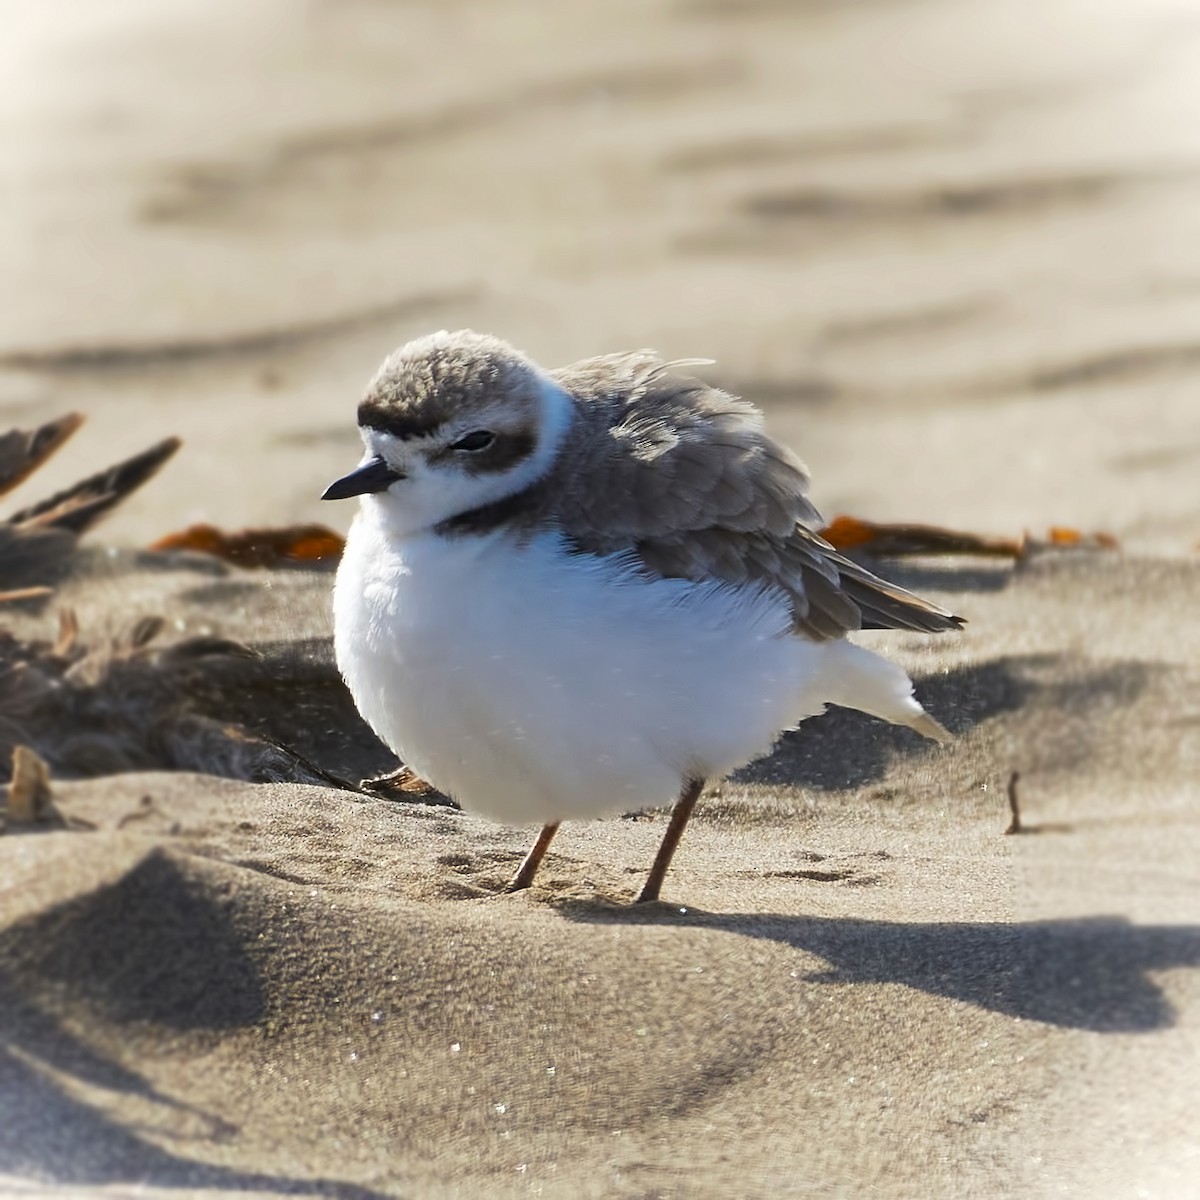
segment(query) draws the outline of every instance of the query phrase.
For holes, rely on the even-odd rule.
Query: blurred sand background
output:
[[[869,635],[912,669],[925,702],[960,738],[946,751],[842,713],[821,718],[704,802],[654,912],[624,912],[662,830],[662,818],[566,827],[532,895],[497,894],[530,832],[306,785],[128,771],[57,785],[59,807],[99,828],[0,837],[0,1190],[25,1195],[1184,1197],[1200,1195],[1200,623],[1200,10],[1189,0],[618,0],[605,4],[229,0],[9,0],[0,52],[0,417],[7,429],[77,409],[88,424],[12,501],[18,505],[169,434],[185,439],[181,453],[89,541],[123,550],[89,562],[43,611],[0,616],[19,636],[50,636],[57,604],[70,604],[92,632],[161,612],[175,634],[212,633],[253,643],[283,671],[311,650],[312,674],[274,704],[299,745],[312,689],[330,689],[326,572],[214,573],[184,559],[152,564],[130,551],[195,520],[232,528],[315,520],[346,527],[352,510],[316,498],[357,456],[355,400],[384,352],[431,327],[496,331],[547,365],[637,345],[716,360],[709,377],[763,405],[772,429],[808,460],[822,510],[1012,534],[1059,524],[1116,534],[1121,551],[1040,554],[1018,566],[926,563],[890,571],[969,617],[961,636]],[[1004,784],[1019,768],[1030,834],[1005,838]],[[341,729],[325,710],[311,741],[349,770]]]

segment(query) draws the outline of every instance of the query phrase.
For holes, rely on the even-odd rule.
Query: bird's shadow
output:
[[[622,906],[596,900],[561,899],[554,906],[567,919],[587,923],[667,924],[702,928],[773,941],[818,955],[830,965],[807,976],[814,983],[895,983],[1015,1018],[1100,1033],[1138,1033],[1170,1028],[1176,1021],[1174,1009],[1148,973],[1173,968],[1200,968],[1200,925],[1141,926],[1113,917],[1005,923],[941,922],[898,922],[761,913],[713,913],[661,904]]]

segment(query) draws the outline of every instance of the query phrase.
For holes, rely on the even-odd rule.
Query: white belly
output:
[[[828,696],[818,684],[829,647],[790,635],[790,612],[781,595],[641,577],[619,558],[569,555],[557,535],[541,534],[522,547],[502,533],[446,539],[431,534],[389,541],[366,506],[352,528],[335,587],[335,644],[338,664],[365,720],[407,765],[470,810],[510,823],[609,815],[673,800],[684,777],[716,778],[768,749],[779,731],[822,709]]]

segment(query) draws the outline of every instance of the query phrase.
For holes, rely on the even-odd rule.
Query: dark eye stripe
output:
[[[450,447],[454,450],[469,452],[476,452],[484,450],[490,446],[495,439],[495,435],[491,431],[485,430],[475,430],[461,438]]]
[[[530,456],[535,449],[536,441],[531,432],[496,433],[491,445],[462,458],[462,463],[465,470],[473,475],[502,472],[511,468]]]

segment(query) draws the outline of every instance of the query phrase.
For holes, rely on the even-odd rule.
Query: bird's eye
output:
[[[471,452],[483,450],[490,446],[495,441],[495,436],[492,432],[485,430],[477,430],[467,434],[452,445],[450,449]]]

